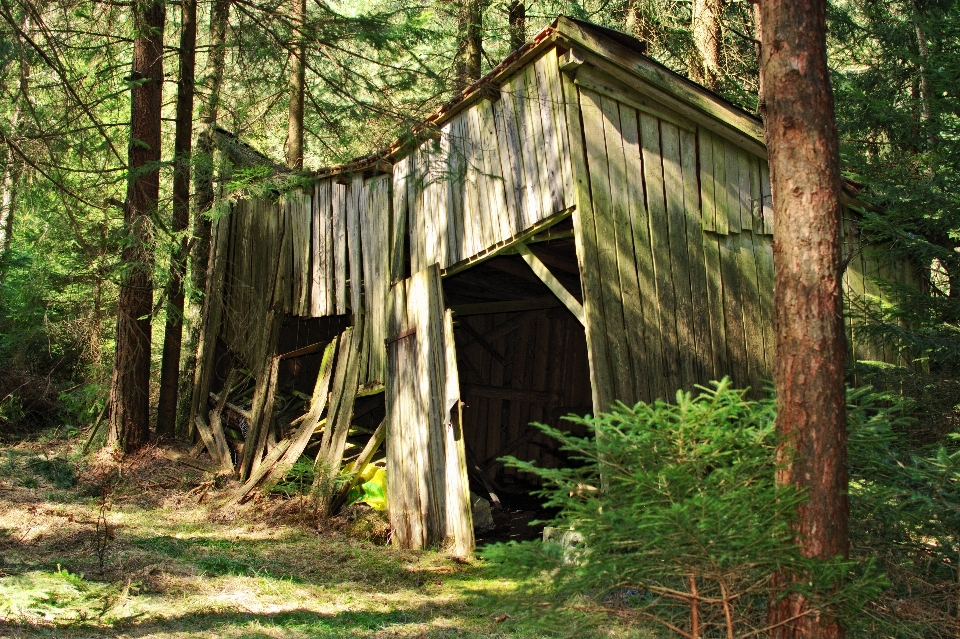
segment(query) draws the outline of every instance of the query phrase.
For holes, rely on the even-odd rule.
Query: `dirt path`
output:
[[[164,459],[155,447],[120,465],[106,456],[89,462],[78,459],[78,441],[41,439],[0,448],[0,636],[27,637],[530,637],[488,602],[509,592],[514,584],[489,577],[481,566],[457,563],[437,553],[402,552],[383,545],[375,526],[342,520],[319,531],[296,501],[262,500],[224,517],[211,507],[226,490],[211,484],[209,476]],[[365,527],[368,539],[351,538],[344,530]]]

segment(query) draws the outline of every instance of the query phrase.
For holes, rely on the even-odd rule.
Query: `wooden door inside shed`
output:
[[[394,543],[404,548],[419,549],[437,546],[451,549],[456,556],[468,556],[475,548],[462,432],[459,388],[451,312],[445,311],[439,266],[433,265],[394,285],[390,293],[387,326],[387,371],[385,389],[387,417],[387,453],[388,505]]]

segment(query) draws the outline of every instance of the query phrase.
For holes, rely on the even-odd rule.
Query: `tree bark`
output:
[[[484,7],[483,0],[464,0],[458,6],[458,35],[459,39],[457,52],[455,88],[460,91],[481,78],[483,14]]]
[[[690,67],[690,75],[692,79],[711,89],[716,89],[721,75],[720,62],[722,50],[722,42],[721,19],[724,6],[724,0],[693,0],[692,17],[692,32],[695,46],[691,56]]]
[[[183,279],[185,275],[188,243],[186,233],[189,223],[189,209],[194,97],[196,37],[196,0],[181,0],[181,32],[179,52],[179,76],[177,102],[174,162],[172,230],[176,244],[171,252],[165,327],[156,428],[157,435],[173,436],[175,430],[183,327],[184,293]]]
[[[149,440],[149,391],[151,355],[152,270],[153,265],[151,220],[156,213],[159,195],[159,169],[161,145],[161,129],[163,34],[165,11],[163,0],[141,0],[133,3],[133,15],[136,32],[131,77],[131,118],[128,157],[128,184],[125,208],[126,243],[121,256],[122,271],[119,295],[113,383],[111,389],[111,416],[108,445],[117,445],[125,453],[133,452]]]
[[[303,30],[306,11],[306,0],[292,0],[291,26],[293,39],[289,59],[290,72],[289,79],[289,93],[288,126],[286,145],[286,161],[289,168],[296,170],[303,169],[305,73],[305,47]]]
[[[510,38],[510,46],[511,50],[518,50],[526,41],[526,8],[523,0],[515,0],[509,5],[508,12],[508,18]]]
[[[762,0],[764,94],[766,107],[765,129],[774,204],[775,325],[776,351],[774,374],[778,409],[776,427],[780,437],[778,482],[804,490],[808,498],[798,511],[797,537],[805,557],[830,558],[848,553],[848,520],[844,370],[846,352],[841,291],[841,222],[839,153],[833,98],[826,58],[826,0]],[[841,638],[845,632],[835,621],[818,615],[803,596],[790,595],[770,605],[771,624],[783,623],[770,633],[778,639]],[[782,587],[804,575],[780,574],[775,581]]]
[[[19,179],[26,167],[26,163],[21,159],[17,160],[13,149],[8,143],[4,167],[2,193],[0,197],[0,255],[4,254],[9,248],[12,239],[16,191],[16,186]],[[16,33],[15,38],[19,52],[19,84],[18,91],[14,99],[15,103],[10,122],[9,137],[16,138],[20,126],[21,104],[29,104],[29,84],[30,71],[29,60],[24,49],[20,35]],[[30,21],[28,16],[23,16],[22,33],[28,33],[30,29]]]
[[[192,244],[189,254],[191,295],[187,300],[185,319],[188,327],[187,342],[183,347],[184,355],[180,383],[177,414],[177,429],[182,435],[194,430],[189,420],[196,363],[196,346],[199,338],[200,322],[199,316],[203,303],[201,298],[206,288],[211,236],[211,221],[208,215],[214,200],[214,132],[218,118],[220,93],[224,72],[226,45],[226,34],[229,20],[230,0],[213,0],[209,24],[209,48],[202,81],[202,89],[206,99],[200,103],[198,117],[200,124],[195,151],[193,155],[195,197],[192,218]]]
[[[0,255],[4,254],[9,248],[12,236],[14,217],[15,186],[23,163],[16,161],[13,150],[8,145],[4,168],[2,194],[0,198]],[[10,124],[10,135],[15,136],[19,123],[20,109],[18,104],[14,109]]]

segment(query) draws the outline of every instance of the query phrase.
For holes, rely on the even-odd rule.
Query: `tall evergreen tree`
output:
[[[778,482],[799,488],[808,498],[798,509],[797,535],[805,557],[828,559],[848,553],[845,367],[846,351],[841,284],[841,189],[837,129],[826,54],[826,4],[824,0],[763,0],[762,9],[765,128],[774,206],[774,303],[775,347],[774,378],[777,394]],[[804,596],[794,591],[771,604],[770,617],[773,638],[782,639],[843,638],[843,629],[833,620],[818,617]],[[809,580],[803,575],[782,574],[778,579],[786,590],[792,580]]]
[[[163,35],[165,12],[163,0],[139,0],[132,5],[135,34],[131,78],[130,137],[128,159],[128,187],[125,209],[126,242],[122,254],[123,271],[117,309],[117,334],[111,395],[111,416],[108,442],[117,444],[124,452],[133,452],[149,440],[149,414],[153,261],[152,221],[156,215],[160,188],[161,117],[163,70]]]

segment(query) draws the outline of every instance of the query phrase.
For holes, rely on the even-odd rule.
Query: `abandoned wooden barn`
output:
[[[413,548],[444,544],[465,555],[474,547],[468,481],[494,490],[521,479],[495,460],[508,453],[549,466],[566,462],[528,423],[538,421],[560,426],[561,415],[605,410],[611,403],[667,398],[728,374],[736,384],[761,389],[772,368],[773,226],[770,185],[760,120],[645,56],[643,43],[621,33],[561,17],[428,121],[412,137],[376,155],[318,173],[311,187],[283,194],[277,201],[242,200],[216,222],[191,418],[214,458],[231,471],[235,467],[223,423],[228,405],[249,424],[236,470],[247,483],[238,500],[259,482],[282,476],[306,449],[329,479],[340,471],[351,436],[368,442],[348,471],[368,462],[385,435],[389,509],[395,543]],[[882,296],[868,276],[879,274],[878,260],[860,246],[854,215],[846,222],[848,257],[846,288],[850,297]],[[895,356],[862,340],[851,323],[850,333],[856,358],[890,359]],[[249,380],[247,408],[237,393],[240,368]],[[905,268],[887,277],[910,278]],[[344,497],[328,488],[330,503]]]

